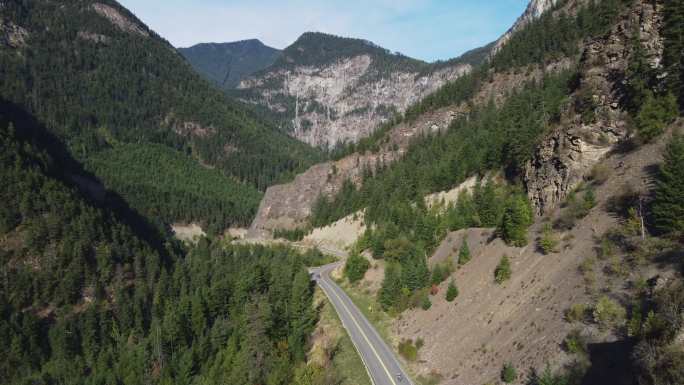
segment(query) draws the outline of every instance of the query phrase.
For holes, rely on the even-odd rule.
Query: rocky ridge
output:
[[[639,30],[641,43],[645,50],[650,65],[655,69],[659,67],[663,49],[663,40],[659,32],[663,14],[657,11],[662,5],[658,3],[638,2],[609,33],[588,43],[581,58],[579,71],[581,75],[579,88],[573,97],[575,103],[565,115],[561,124],[548,135],[537,148],[534,156],[526,165],[523,178],[529,197],[540,215],[564,200],[567,195],[582,182],[584,178],[599,161],[630,135],[626,113],[622,109],[625,75],[631,55],[631,43],[633,31]],[[587,111],[591,121],[586,121]],[[583,108],[579,104],[589,104]],[[586,111],[577,111],[580,107]]]

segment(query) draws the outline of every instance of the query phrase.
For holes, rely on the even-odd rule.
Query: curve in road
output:
[[[330,277],[330,272],[341,265],[341,261],[333,264],[311,269],[315,280],[329,299],[335,309],[363,362],[374,385],[411,385],[411,382],[394,354],[375,329],[347,295]]]

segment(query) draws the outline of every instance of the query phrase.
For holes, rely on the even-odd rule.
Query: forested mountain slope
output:
[[[60,143],[28,116],[13,112],[4,104],[0,116],[0,199],[0,305],[0,377],[5,384],[168,384],[201,382],[207,384],[291,384],[297,367],[304,359],[308,337],[315,323],[316,313],[311,304],[313,292],[306,266],[321,263],[321,255],[302,255],[287,249],[230,246],[205,239],[189,251],[138,223],[132,227],[131,212],[95,202],[72,183],[63,166],[74,162]]]
[[[319,33],[308,32],[284,50],[273,65],[243,80],[238,87],[241,91],[235,94],[240,98],[267,108],[279,122],[283,129],[297,139],[316,146],[330,147],[347,142],[355,142],[371,134],[377,127],[450,80],[455,79],[469,71],[472,65],[479,64],[486,55],[480,50],[469,52],[461,58],[431,64],[391,52],[368,41],[341,37]]]
[[[76,158],[88,164],[91,158],[104,159],[108,151],[122,145],[156,143],[164,147],[149,146],[163,151],[175,151],[177,159],[191,168],[200,165],[217,168],[213,183],[231,185],[230,189],[254,197],[259,194],[254,189],[261,189],[320,158],[316,151],[288,137],[223,94],[197,75],[177,51],[114,1],[62,1],[41,0],[28,2],[3,2],[1,11],[2,35],[0,42],[0,97],[24,107],[65,143]],[[221,224],[244,222],[254,208],[253,200],[234,201],[237,210],[226,209]],[[126,187],[119,186],[119,165],[111,164],[104,181],[108,188],[119,189],[125,194],[131,185],[144,184],[144,180],[128,179]],[[135,198],[138,208],[147,213],[152,212],[150,205],[160,198],[152,190],[140,189],[150,193]],[[174,220],[187,221],[210,218],[197,218],[198,210],[175,210]],[[190,208],[195,202],[186,199],[182,205]],[[180,184],[196,183],[191,179],[175,181]]]
[[[237,86],[243,78],[262,70],[273,64],[279,56],[282,51],[265,45],[260,40],[253,39],[228,43],[202,43],[186,48],[179,48],[178,50],[200,74],[222,89],[231,89]]]
[[[523,384],[680,384],[684,378],[682,271],[684,265],[680,214],[684,209],[681,171],[675,171],[684,164],[681,126],[683,6],[681,1],[561,1],[513,35],[489,62],[409,108],[399,124],[390,128],[361,152],[312,168],[289,184],[269,189],[253,227],[300,227],[303,231],[278,232],[293,237],[343,218],[362,222],[366,231],[358,237],[344,271],[350,288],[381,322],[388,318],[394,327],[398,351],[415,370],[432,381],[455,385],[496,382]],[[275,210],[271,202],[283,200],[294,192],[315,192],[321,196],[312,206],[298,195],[290,209]],[[457,187],[466,180],[475,181],[446,203],[425,201],[426,194]],[[453,116],[447,128],[425,129],[440,114]],[[403,148],[396,138],[409,126],[417,137]],[[454,354],[453,343],[464,349]]]

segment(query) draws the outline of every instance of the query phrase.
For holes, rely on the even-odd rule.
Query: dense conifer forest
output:
[[[7,2],[3,4],[2,18],[26,30],[25,43],[18,47],[0,47],[0,97],[23,107],[63,141],[77,160],[98,162],[109,156],[123,152],[126,144],[158,144],[176,152],[176,164],[186,169],[194,168],[199,162],[217,169],[214,185],[219,181],[235,191],[249,191],[243,184],[262,190],[277,181],[282,181],[321,158],[317,151],[282,134],[268,122],[214,88],[199,76],[173,47],[142,24],[129,12],[113,1],[99,2],[136,25],[130,30],[124,30],[96,12],[93,1],[62,2],[42,0],[27,2]],[[182,203],[170,203],[175,209],[164,214],[163,219],[183,220],[201,215],[203,220],[215,223],[245,223],[256,208],[257,194],[252,191],[245,194],[250,197],[232,201],[233,208],[223,204],[222,220],[205,216],[206,208],[192,206],[197,202],[179,197]],[[119,166],[108,169],[108,177],[120,180],[127,177],[127,192],[135,186],[139,187],[135,205],[150,214],[162,197],[156,192],[145,188],[146,180],[130,178],[144,175],[128,172]],[[165,182],[169,184],[190,185],[198,182],[190,178]],[[109,186],[115,189],[124,186],[114,183]],[[188,177],[192,175],[180,173],[174,175]]]
[[[211,233],[218,234],[232,225],[246,226],[251,222],[261,198],[262,194],[250,185],[226,178],[219,170],[204,167],[197,163],[188,161],[184,155],[166,146],[155,144],[123,144],[113,148],[99,152],[87,160],[87,166],[104,181],[107,188],[116,191],[122,195],[130,205],[151,218],[159,218],[164,224],[178,221],[186,223],[197,222]]]
[[[317,318],[311,303],[313,290],[306,267],[324,262],[324,257],[313,252],[303,255],[286,248],[227,246],[220,241],[203,239],[190,250],[171,240],[160,243],[149,240],[150,234],[140,237],[121,214],[97,206],[71,185],[53,154],[55,149],[44,149],[37,133],[24,126],[17,133],[14,122],[2,117],[0,121],[1,177],[0,197],[4,203],[0,209],[0,340],[7,342],[0,345],[0,376],[7,384],[149,384],[201,383],[206,384],[291,384],[296,365],[303,362],[307,340]]]

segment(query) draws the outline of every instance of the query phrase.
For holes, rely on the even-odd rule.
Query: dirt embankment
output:
[[[495,229],[468,229],[450,233],[430,258],[431,264],[457,257],[462,241],[467,239],[473,259],[451,275],[461,292],[454,302],[448,303],[444,297],[449,279],[440,285],[439,293],[431,297],[432,307],[427,311],[419,309],[409,310],[394,320],[391,330],[393,340],[422,338],[425,343],[419,354],[419,362],[408,364],[414,372],[420,374],[437,373],[443,376],[443,385],[464,385],[497,382],[503,363],[510,362],[521,372],[534,368],[541,370],[549,363],[553,368],[569,359],[561,348],[564,338],[576,326],[564,321],[564,312],[574,303],[593,303],[594,299],[586,289],[585,277],[580,273],[580,266],[585,259],[596,255],[597,239],[610,229],[618,225],[620,220],[606,211],[608,200],[625,192],[626,186],[645,189],[650,185],[653,170],[661,160],[666,137],[656,143],[644,146],[631,153],[612,152],[602,163],[609,175],[604,183],[596,188],[597,206],[571,230],[555,233],[560,241],[557,252],[545,256],[537,249],[536,240],[546,219],[540,217],[531,228],[528,247],[522,248],[509,247],[495,236]],[[494,280],[494,271],[503,254],[511,258],[512,278],[500,286]],[[372,296],[384,274],[382,262],[378,264],[360,284]],[[548,214],[555,218],[559,213],[559,208]]]

